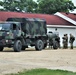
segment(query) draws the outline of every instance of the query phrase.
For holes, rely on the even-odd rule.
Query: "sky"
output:
[[[72,1],[76,7],[76,0],[72,0]],[[76,8],[75,10],[71,13],[76,13]]]

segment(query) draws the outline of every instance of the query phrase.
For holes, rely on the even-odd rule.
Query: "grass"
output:
[[[76,75],[76,73],[71,72],[69,71],[57,70],[45,69],[33,69],[31,70],[26,70],[22,72],[18,72],[18,74],[8,74],[11,75]]]

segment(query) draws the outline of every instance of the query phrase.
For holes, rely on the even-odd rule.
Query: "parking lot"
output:
[[[0,52],[0,73],[1,75],[12,73],[16,73],[20,71],[23,71],[25,69],[29,69],[40,68],[55,69],[59,69],[72,71],[76,72],[76,48],[72,49],[74,50],[68,49],[56,49],[58,50],[48,49],[48,48],[44,50],[40,51],[35,51],[35,49],[33,48],[29,48],[24,51],[18,52],[14,52],[13,49],[4,48],[6,49],[2,52]]]

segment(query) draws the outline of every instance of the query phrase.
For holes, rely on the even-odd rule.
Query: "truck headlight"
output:
[[[5,41],[8,42],[8,40]]]
[[[9,34],[9,32],[6,33]]]

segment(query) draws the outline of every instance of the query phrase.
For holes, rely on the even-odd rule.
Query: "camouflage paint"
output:
[[[12,21],[23,22],[24,24],[22,27],[22,29],[24,32],[27,38],[29,36],[30,38],[30,36],[34,38],[36,36],[46,36],[47,35],[46,22],[45,20],[37,18],[8,18],[7,21]]]
[[[0,24],[6,24],[6,25],[10,24],[10,30],[6,31],[7,30],[0,30],[0,37],[4,37],[6,39],[14,39],[13,29],[12,31],[11,27],[13,23],[17,25],[19,25],[19,23],[15,22],[4,22]],[[18,32],[17,36],[21,36],[21,31],[18,31]]]

